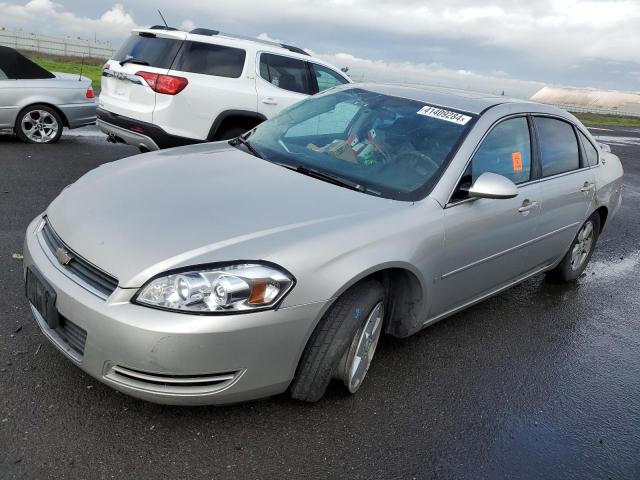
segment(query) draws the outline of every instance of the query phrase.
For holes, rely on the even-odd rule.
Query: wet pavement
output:
[[[125,397],[85,375],[46,341],[32,320],[23,292],[20,256],[25,226],[68,184],[97,165],[137,153],[132,147],[108,145],[92,129],[75,136],[64,136],[59,144],[47,147],[26,146],[7,136],[0,139],[0,479],[15,478],[387,478],[640,479],[640,143],[640,130],[607,129],[593,131],[620,156],[625,168],[624,207],[603,234],[586,275],[573,285],[554,284],[539,276],[406,339],[384,338],[368,377],[358,395],[349,398],[340,385],[333,385],[322,403],[311,405],[296,403],[283,396],[231,407],[178,408],[155,405]]]

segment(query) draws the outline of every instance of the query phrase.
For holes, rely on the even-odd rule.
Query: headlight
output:
[[[260,264],[235,264],[217,267],[204,267],[167,273],[152,279],[143,286],[132,301],[138,304],[157,308],[180,311],[187,313],[233,313],[273,308],[293,286],[294,280],[290,274],[276,267]]]

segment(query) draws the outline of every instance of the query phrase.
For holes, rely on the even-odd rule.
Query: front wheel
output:
[[[583,273],[594,251],[600,230],[600,215],[596,212],[581,226],[564,258],[554,269],[549,272],[550,277],[561,281],[568,282],[575,280]]]
[[[290,391],[293,398],[309,402],[314,402],[320,400],[332,378],[341,379],[350,393],[355,393],[360,387],[370,367],[382,331],[385,311],[385,290],[377,280],[367,280],[351,288],[338,298],[316,327],[304,351]]]
[[[49,144],[57,142],[62,135],[63,125],[62,119],[56,111],[45,105],[34,105],[23,109],[19,114],[15,126],[15,131],[20,140],[27,143],[42,144]]]

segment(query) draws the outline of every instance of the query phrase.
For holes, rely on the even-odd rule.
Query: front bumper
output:
[[[24,268],[35,266],[57,293],[56,307],[62,318],[77,330],[86,332],[83,351],[71,348],[73,343],[65,340],[68,336],[50,328],[34,309],[35,319],[46,337],[73,362],[96,379],[126,394],[157,403],[188,405],[219,404],[239,402],[281,393],[286,390],[295,373],[297,364],[307,339],[322,312],[324,302],[240,315],[216,316],[191,315],[162,311],[132,304],[130,300],[137,290],[119,288],[105,301],[89,291],[65,274],[46,254],[40,232],[41,218],[36,218],[27,229],[24,250]]]

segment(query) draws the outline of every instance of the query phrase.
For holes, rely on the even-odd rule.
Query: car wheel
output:
[[[215,141],[228,140],[235,138],[247,132],[248,129],[241,127],[228,127],[223,129],[215,135]]]
[[[332,378],[337,378],[343,381],[350,393],[355,393],[360,387],[370,367],[382,330],[385,311],[385,293],[381,284],[375,280],[368,280],[351,288],[336,300],[314,331],[304,351],[294,380],[291,387],[291,396],[295,399],[311,402],[320,400]]]
[[[50,107],[43,105],[34,105],[24,109],[20,112],[16,121],[15,130],[18,137],[24,142],[38,144],[49,144],[57,142],[62,134],[63,126],[62,119],[58,113]]]
[[[559,265],[549,272],[550,277],[558,280],[567,282],[575,280],[583,273],[593,253],[598,237],[600,229],[600,218],[598,213],[596,212],[581,226],[564,258],[562,260]]]

